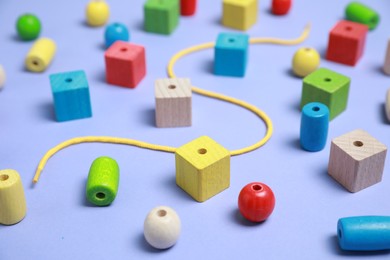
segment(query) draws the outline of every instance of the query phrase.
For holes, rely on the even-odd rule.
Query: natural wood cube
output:
[[[156,127],[172,127],[191,126],[192,122],[192,99],[191,84],[189,79],[185,78],[176,78],[172,79],[159,79],[155,81],[155,92],[156,114]]]
[[[179,186],[198,202],[203,202],[224,190],[230,186],[230,152],[222,146],[207,136],[203,136],[178,148],[175,153],[176,165],[176,183]]]
[[[387,150],[386,146],[366,132],[362,130],[355,130],[332,140],[328,170],[329,175],[351,192],[357,192],[381,181],[382,177]]]

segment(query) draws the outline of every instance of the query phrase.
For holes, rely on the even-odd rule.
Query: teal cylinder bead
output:
[[[301,147],[305,150],[313,152],[320,151],[325,147],[328,133],[329,119],[329,110],[327,106],[321,103],[317,102],[312,102],[305,105],[302,109],[301,121],[300,132],[300,141]]]
[[[337,225],[337,233],[339,245],[343,250],[360,251],[367,251],[390,250],[390,216],[357,216],[355,217],[348,217],[339,219]]]
[[[103,156],[94,160],[90,168],[86,188],[86,195],[89,202],[98,206],[107,206],[113,202],[117,194],[119,182],[119,167],[116,161],[109,157]]]
[[[364,4],[357,2],[352,2],[347,5],[347,6],[345,10],[345,14],[347,19],[348,20],[359,23],[364,24],[368,26],[370,30],[372,30],[376,28],[380,20],[380,17],[378,13]]]

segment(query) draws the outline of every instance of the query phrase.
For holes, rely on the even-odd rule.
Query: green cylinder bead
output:
[[[86,188],[86,195],[89,202],[98,206],[106,206],[112,203],[116,196],[118,190],[119,180],[119,167],[116,161],[109,157],[103,156],[94,160],[90,168]]]
[[[27,41],[36,39],[39,35],[41,30],[41,25],[40,21],[35,15],[31,14],[26,14],[19,16],[16,23],[16,29],[19,36],[22,40]]]
[[[357,2],[352,2],[347,5],[347,6],[345,10],[346,18],[351,21],[367,25],[371,31],[372,30],[375,29],[378,24],[380,20],[379,14],[375,11],[367,6],[361,3]]]

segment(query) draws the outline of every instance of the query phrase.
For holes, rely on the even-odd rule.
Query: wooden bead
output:
[[[117,41],[113,44],[106,50],[105,55],[106,77],[107,83],[124,87],[135,88],[144,77],[146,73],[146,67],[145,48],[142,46],[129,43],[121,41]]]
[[[315,71],[307,76],[303,79],[303,83],[301,103],[301,108],[308,103],[313,102],[319,102],[327,106],[329,110],[329,120],[332,120],[346,109],[347,105],[349,90],[350,83],[350,79],[345,76],[325,68],[320,68]]]
[[[180,11],[182,16],[191,16],[195,14],[197,5],[197,0],[180,0]]]
[[[223,11],[222,24],[227,27],[240,30],[246,30],[253,26],[257,22],[258,14],[258,0],[223,0]]]
[[[155,92],[156,114],[156,127],[172,127],[191,126],[192,122],[192,99],[191,84],[189,79],[173,78],[175,79],[162,79],[156,80],[155,85]]]
[[[291,7],[292,1],[293,0],[272,0],[272,13],[276,15],[284,15],[288,13]]]
[[[230,152],[222,146],[207,136],[202,136],[178,148],[175,153],[176,167],[176,184],[180,187],[196,200],[199,202],[203,202],[224,190],[230,186]]]
[[[55,42],[48,38],[39,38],[34,44],[27,55],[25,62],[26,69],[33,72],[43,72],[50,64],[55,54],[56,50],[56,46]]]
[[[359,2],[350,2],[347,6],[345,10],[346,19],[355,22],[367,25],[368,26],[370,30],[372,30],[376,28],[379,22],[380,18],[378,13],[369,7]]]
[[[380,182],[382,177],[387,150],[386,146],[380,142],[363,130],[355,130],[332,140],[328,168],[329,175],[351,192],[357,192],[363,189]]]
[[[27,209],[24,191],[20,176],[17,171],[10,169],[6,169],[4,170],[0,170],[0,224],[7,225],[11,225],[15,224],[19,222],[25,217]]]
[[[179,0],[167,0],[163,1],[157,0],[147,0],[144,6],[144,25],[145,31],[150,32],[161,34],[169,35],[175,30],[179,23],[180,9]]]
[[[320,63],[320,56],[318,52],[313,48],[303,47],[305,48],[301,48],[296,51],[293,57],[292,63],[292,67],[294,74],[300,77],[304,77],[313,72],[317,69]]]
[[[155,208],[150,211],[145,219],[144,224],[144,236],[146,240],[149,244],[155,248],[160,249],[166,249],[172,247],[177,241],[180,235],[181,229],[181,222],[179,217],[175,211],[171,208],[166,206],[160,206]]]
[[[386,115],[389,122],[390,122],[390,89],[387,90],[385,105]]]
[[[330,32],[329,36],[327,52],[326,53],[326,59],[332,61],[343,64],[353,66],[356,64],[363,54],[366,40],[366,35],[368,31],[368,27],[365,25],[349,21],[339,21]]]
[[[28,41],[36,39],[39,35],[41,30],[41,25],[40,21],[36,15],[26,13],[18,17],[16,24],[16,28],[19,38],[25,41]]]
[[[383,68],[384,73],[388,75],[390,75],[390,38],[387,43],[387,48],[386,53],[385,60]]]
[[[102,26],[107,23],[108,20],[110,15],[109,7],[107,3],[103,0],[91,0],[87,5],[85,13],[86,13],[86,20],[88,25],[93,26]]]
[[[116,196],[118,190],[119,180],[119,167],[116,161],[109,157],[103,156],[94,160],[90,168],[86,188],[86,194],[88,201],[98,206],[106,206],[112,203]]]
[[[119,40],[122,41],[129,41],[130,37],[129,31],[125,25],[121,23],[115,23],[108,25],[105,30],[105,44],[106,48],[109,48],[114,42]]]
[[[2,65],[0,63],[0,90],[4,87],[6,80],[6,74],[4,69]]]
[[[92,116],[92,112],[91,105],[88,82],[84,71],[71,71],[73,72],[68,72],[53,74],[49,76],[54,103],[55,112],[56,118],[59,122],[78,119],[87,118]]]

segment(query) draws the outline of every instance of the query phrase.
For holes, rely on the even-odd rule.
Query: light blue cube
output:
[[[219,33],[216,44],[214,48],[214,73],[217,75],[239,77],[244,77],[248,60],[248,55],[249,37],[247,34],[231,33]]]
[[[76,71],[53,74],[49,76],[53,96],[56,119],[60,122],[65,121],[91,117],[92,115],[91,104],[90,100],[89,87],[84,71]]]

